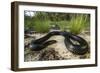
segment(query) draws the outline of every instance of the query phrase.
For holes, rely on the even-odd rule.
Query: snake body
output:
[[[52,31],[54,32],[49,32],[48,34],[41,38],[34,40],[30,43],[30,48],[34,51],[39,51],[45,48],[49,45],[53,44],[57,42],[56,40],[49,40],[48,42],[48,39],[52,36],[56,35],[60,35],[64,37],[65,39],[64,40],[66,48],[71,52],[75,54],[82,55],[86,53],[88,51],[89,47],[87,42],[85,42],[87,41],[82,38],[76,35],[69,33],[71,32],[61,31]],[[73,41],[76,42],[78,43],[73,43]]]

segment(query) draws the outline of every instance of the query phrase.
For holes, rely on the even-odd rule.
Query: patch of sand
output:
[[[31,61],[35,61],[50,60],[60,60],[75,59],[85,59],[90,58],[90,53],[89,52],[83,55],[76,55],[72,53],[69,51],[68,50],[65,45],[64,42],[64,37],[60,36],[54,36],[49,39],[50,40],[57,40],[57,43],[54,44],[49,46],[48,47],[43,49],[43,50],[36,52],[37,51],[32,51],[28,48],[25,49],[24,58],[25,58],[24,61],[26,62]],[[83,35],[85,34],[81,35],[83,34],[79,35],[80,36],[84,38],[88,43],[89,45],[90,43],[90,36],[88,35]],[[38,34],[34,36],[36,36],[35,40],[36,39],[37,39],[45,35],[46,34]],[[29,39],[31,38],[27,38],[26,40],[25,38],[25,42],[29,43],[32,39],[33,41],[33,38]]]

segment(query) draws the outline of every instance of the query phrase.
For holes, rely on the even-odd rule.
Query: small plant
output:
[[[40,33],[44,33],[48,32],[50,27],[49,22],[48,20],[40,21],[42,20],[37,20],[35,21],[34,22],[34,27],[35,31],[39,32]]]
[[[72,18],[70,24],[70,29],[69,27],[70,32],[74,33],[72,34],[77,34],[81,33],[84,29],[87,23],[87,15],[86,15],[80,14],[82,15],[77,15],[77,16]]]
[[[45,33],[49,31],[50,25],[50,20],[49,20],[47,15],[46,14],[41,12],[37,12],[34,17],[33,19],[34,29],[36,31],[40,33]]]

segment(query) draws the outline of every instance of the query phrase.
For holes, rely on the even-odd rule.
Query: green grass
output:
[[[50,24],[49,26],[50,21],[46,20],[44,21],[36,20],[34,23],[34,27],[35,31],[36,31],[40,33],[44,33],[49,32]]]
[[[78,34],[82,32],[82,31],[88,29],[86,28],[90,27],[90,21],[89,14],[75,14],[77,13],[73,14],[66,14],[68,15],[64,14],[60,14],[58,13],[59,14],[55,13],[57,14],[53,13],[50,14],[49,12],[49,14],[45,12],[36,12],[34,17],[25,16],[25,28],[30,29],[28,30],[32,29],[36,31],[37,32],[41,33],[45,33],[49,32],[50,28],[52,28],[52,25],[58,25],[58,27],[59,27],[61,31],[69,31],[74,34]]]
[[[70,22],[70,29],[69,27],[70,32],[72,32],[74,34],[78,34],[82,32],[85,28],[87,18],[88,17],[83,15],[79,15],[75,18],[72,18]]]

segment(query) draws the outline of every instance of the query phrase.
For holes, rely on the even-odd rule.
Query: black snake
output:
[[[52,31],[54,32],[49,32],[48,34],[41,38],[34,40],[33,39],[29,46],[31,49],[31,50],[35,51],[39,51],[45,48],[49,45],[53,44],[57,42],[56,40],[48,40],[49,38],[55,35],[62,35],[65,39],[64,40],[66,48],[71,52],[75,54],[82,55],[86,53],[88,51],[89,47],[87,42],[82,38],[69,32],[63,31]]]

